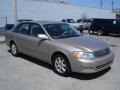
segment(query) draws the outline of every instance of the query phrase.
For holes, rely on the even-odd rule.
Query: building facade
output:
[[[116,18],[115,13],[111,12],[113,11],[107,10],[96,8],[88,7],[75,5],[63,4],[55,3],[41,2],[41,0],[17,0],[17,18],[20,19],[32,19],[37,21],[40,20],[47,20],[51,21],[49,20],[59,21],[64,18],[72,18],[76,20],[82,18],[84,14],[87,18]],[[14,5],[13,1],[15,0],[3,0],[1,4],[0,2],[0,17],[6,17],[7,15],[7,23],[14,23],[14,6],[12,5]]]

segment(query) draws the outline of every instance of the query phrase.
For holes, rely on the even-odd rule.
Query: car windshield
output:
[[[71,19],[67,19],[67,22],[70,23],[76,23],[75,20]]]
[[[80,36],[81,34],[78,32],[73,28],[69,25],[67,24],[46,24],[44,25],[43,25],[46,30],[50,36],[54,39],[56,39],[67,38]]]

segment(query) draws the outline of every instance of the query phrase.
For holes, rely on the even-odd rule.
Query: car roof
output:
[[[107,18],[109,19],[103,18],[92,18],[90,19],[97,20],[117,20],[115,19],[111,19]]]
[[[26,23],[36,23],[41,25],[48,24],[67,24],[65,22],[57,21],[24,21],[26,22],[22,22],[21,24]]]
[[[34,23],[43,24],[63,24],[65,22],[57,21],[37,21]]]

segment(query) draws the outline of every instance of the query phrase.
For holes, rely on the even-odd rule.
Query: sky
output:
[[[100,8],[100,2],[101,2],[101,0],[64,0],[69,2],[69,4],[81,5],[80,6],[89,6],[90,7]],[[103,1],[103,6],[102,7],[103,9],[112,9],[112,0],[102,0]],[[120,0],[113,0],[114,1],[114,9],[116,9],[116,8],[120,8]],[[51,2],[58,1],[58,0],[47,0]],[[8,2],[8,0],[3,0],[3,2]],[[10,1],[13,1],[13,0],[10,0]],[[40,1],[40,0],[37,0]],[[42,0],[41,1],[42,1]]]
[[[100,8],[100,4],[101,0],[68,0],[70,4],[75,4],[79,5],[88,6]],[[101,8],[108,9],[112,9],[112,0],[102,0],[103,2],[103,7]],[[120,8],[120,0],[113,0],[114,2],[114,9],[119,8]]]

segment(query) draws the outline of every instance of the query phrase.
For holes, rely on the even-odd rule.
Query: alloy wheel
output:
[[[13,43],[11,46],[11,52],[13,56],[17,56],[18,54],[18,52],[16,44]]]
[[[66,64],[65,60],[61,57],[57,57],[55,61],[55,66],[56,70],[60,73],[65,73],[66,71]]]
[[[59,54],[61,55],[55,55],[53,59],[53,61],[54,71],[58,74],[62,76],[64,76],[68,75],[71,71],[70,65],[69,61],[65,55]]]

